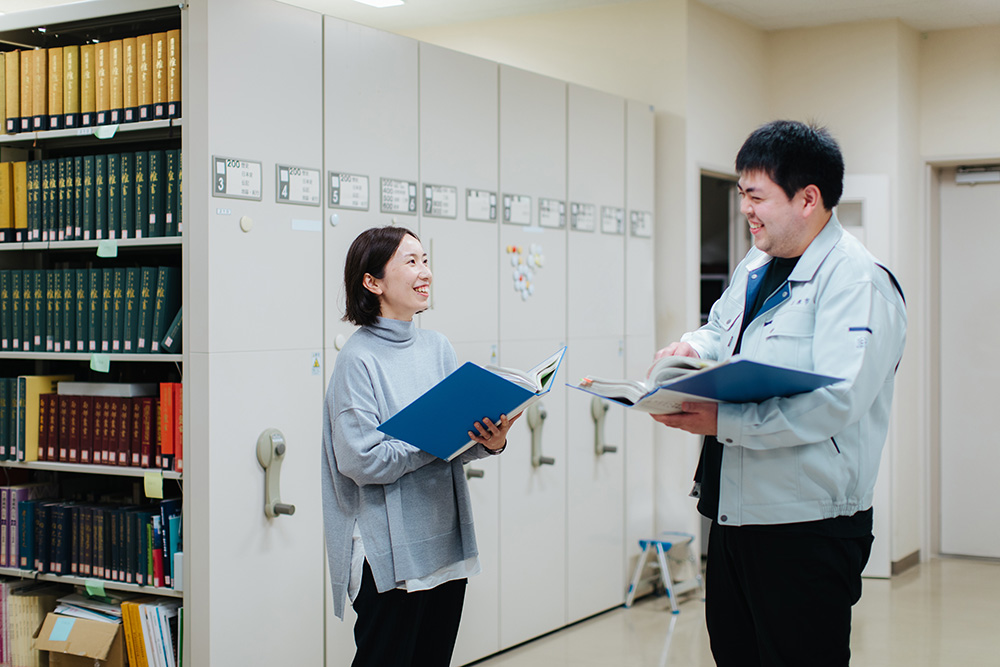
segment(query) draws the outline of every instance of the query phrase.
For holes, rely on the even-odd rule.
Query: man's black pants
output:
[[[726,527],[713,522],[710,531],[706,577],[706,618],[713,655],[719,667],[843,667],[850,663],[851,608],[861,597],[861,573],[869,557],[873,537],[842,538],[797,531],[769,530],[765,527]]]
[[[354,629],[357,651],[351,667],[383,667],[392,666],[449,667],[459,627],[467,583],[466,579],[447,582],[429,590],[409,593],[398,588],[379,594],[369,566],[365,561],[361,587],[353,605],[358,617]]]

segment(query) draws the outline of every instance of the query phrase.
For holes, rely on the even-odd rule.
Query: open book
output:
[[[483,367],[468,361],[379,426],[378,430],[390,436],[411,444],[442,459],[450,461],[476,443],[468,437],[468,431],[474,431],[474,422],[488,418],[498,424],[501,414],[513,418],[550,391],[554,379],[566,351],[563,347],[528,371],[492,366]]]
[[[585,377],[578,384],[570,386],[631,408],[654,414],[665,414],[681,412],[681,404],[686,401],[742,403],[757,402],[777,397],[785,397],[814,390],[838,382],[840,378],[743,359],[737,355],[723,362],[708,361],[693,357],[664,356],[654,364],[645,381],[611,380],[595,377]]]

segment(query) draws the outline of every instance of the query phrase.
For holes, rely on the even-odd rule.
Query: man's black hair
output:
[[[824,207],[830,211],[839,202],[843,189],[844,161],[838,144],[826,128],[790,120],[778,120],[766,124],[753,131],[745,141],[736,158],[736,172],[741,174],[759,171],[764,173],[785,192],[789,199],[806,186],[814,185],[820,190]]]

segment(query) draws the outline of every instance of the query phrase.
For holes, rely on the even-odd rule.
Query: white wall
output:
[[[919,39],[920,153],[928,159],[980,156],[994,158],[1000,154],[1000,125],[997,121],[997,111],[1000,107],[1000,25],[987,27],[938,31],[922,34]]]
[[[930,302],[932,291],[925,268],[933,250],[928,241],[924,159],[1000,157],[1000,126],[995,119],[1000,100],[1000,26],[920,33],[895,20],[768,32],[755,29],[692,0],[665,0],[412,31],[410,36],[653,104],[657,107],[657,184],[656,293],[658,342],[667,343],[692,326],[697,308],[698,188],[696,176],[700,168],[731,173],[734,156],[746,135],[761,122],[778,117],[812,120],[828,125],[843,147],[848,174],[889,174],[892,242],[888,261],[906,289],[910,322],[906,358],[898,373],[896,413],[917,418],[897,419],[894,434],[895,471],[891,480],[894,513],[892,559],[897,560],[926,547],[930,496],[924,479],[935,479],[926,469],[933,410],[930,382],[933,353]],[[676,436],[662,435],[657,443],[658,527],[673,528],[688,517],[691,446]]]

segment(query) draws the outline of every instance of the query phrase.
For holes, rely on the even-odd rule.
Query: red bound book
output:
[[[157,400],[152,397],[145,397],[141,399],[141,423],[140,446],[140,456],[139,465],[144,468],[150,468],[150,455],[154,437],[155,425],[155,419],[157,407]]]
[[[47,459],[47,455],[49,431],[48,427],[49,415],[49,404],[48,397],[52,394],[41,394],[39,397],[39,418],[38,427],[39,437],[38,460],[42,461]]]
[[[174,470],[178,472],[183,472],[183,384],[179,382],[174,384],[173,407],[174,405]]]
[[[58,424],[58,445],[55,449],[58,458],[51,457],[52,452],[50,448],[50,460],[57,460],[61,462],[68,462],[68,458],[70,425],[70,414],[68,397],[64,396],[57,396],[58,414],[57,412]]]
[[[140,449],[142,425],[142,398],[130,398],[131,408],[130,406],[131,424],[129,458],[128,465],[135,467],[139,467],[140,455]]]
[[[80,399],[80,426],[79,459],[81,463],[91,463],[94,443],[94,397],[90,396],[82,396]]]
[[[117,456],[117,465],[126,466],[130,465],[131,435],[132,430],[131,407],[131,399],[122,397],[116,399],[118,406],[118,423]]]
[[[155,467],[165,469],[169,469],[169,461],[173,459],[174,448],[173,439],[174,433],[173,383],[160,383],[160,413],[159,418],[160,430],[158,455],[156,456]]]
[[[50,396],[48,404],[49,409],[48,430],[48,435],[47,460],[52,461],[65,460],[59,458],[60,439],[63,435],[63,430],[62,403],[58,395],[54,394]]]
[[[113,421],[112,416],[112,411],[114,404],[110,397],[104,397],[102,404],[102,420],[101,443],[101,463],[105,465],[111,465],[113,462],[110,455],[110,447]],[[115,417],[117,411],[115,409]]]
[[[74,463],[79,463],[80,423],[80,404],[83,397],[79,396],[71,395],[60,398],[64,402],[68,402],[69,418],[68,461]]]

